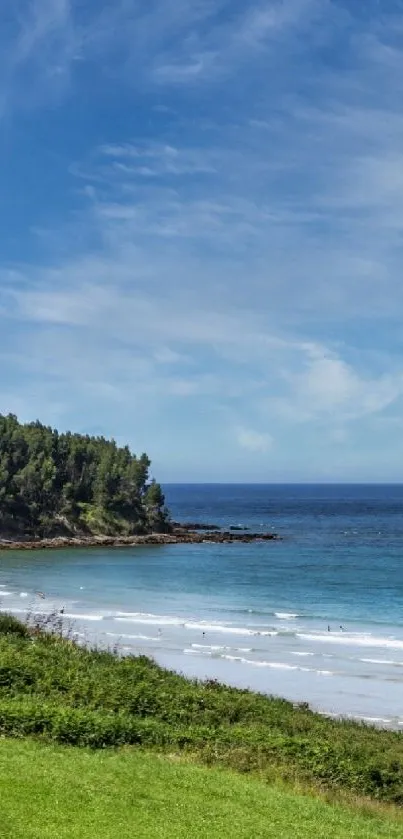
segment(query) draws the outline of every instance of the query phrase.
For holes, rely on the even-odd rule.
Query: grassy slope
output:
[[[251,839],[317,839],[324,837],[339,839],[403,839],[403,823],[373,815],[367,815],[265,784],[260,780],[217,769],[206,769],[161,756],[131,749],[116,751],[97,751],[43,744],[28,740],[1,740],[0,745],[0,836],[4,839],[97,839],[199,839]]]
[[[281,778],[302,784],[337,790],[349,795],[367,796],[390,803],[403,804],[403,734],[376,730],[349,722],[341,723],[326,719],[303,708],[295,708],[288,702],[222,686],[215,683],[196,683],[164,670],[143,657],[120,659],[112,654],[91,651],[43,633],[34,637],[17,635],[28,630],[15,620],[0,616],[0,733],[16,736],[37,735],[65,744],[98,747],[139,744],[167,751],[187,751],[210,765],[220,765],[246,772],[258,772],[271,780]],[[4,634],[7,627],[13,634]]]

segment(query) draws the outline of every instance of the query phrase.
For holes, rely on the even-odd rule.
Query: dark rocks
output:
[[[228,531],[219,531],[198,533],[192,531],[187,525],[174,528],[172,533],[168,534],[160,533],[155,533],[139,536],[95,536],[59,537],[26,541],[20,540],[0,540],[0,550],[35,550],[79,547],[83,548],[92,547],[128,547],[146,545],[189,544],[215,543],[220,544],[240,542],[245,543],[256,541],[272,541],[280,539],[276,533],[236,533]]]
[[[173,522],[172,525],[175,530],[196,531],[219,531],[220,529],[219,525],[215,524],[209,524],[197,522],[195,523],[185,523]]]
[[[227,531],[220,531],[222,532],[210,534],[206,532],[201,539],[196,537],[196,539],[185,539],[182,541],[191,541],[200,542],[198,541],[217,543],[233,543],[237,542],[250,543],[256,541],[272,541],[277,540],[281,537],[274,533],[235,533]]]

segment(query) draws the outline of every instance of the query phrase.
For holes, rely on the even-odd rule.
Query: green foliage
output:
[[[114,440],[69,433],[61,434],[39,423],[20,424],[14,415],[0,416],[0,532],[42,536],[57,535],[67,532],[86,530],[91,533],[122,534],[146,533],[151,530],[166,531],[169,527],[169,517],[164,505],[164,498],[160,486],[149,479],[150,461],[145,453],[138,458],[126,447],[118,447]]]
[[[0,635],[6,635],[13,634],[22,637],[29,637],[29,630],[27,626],[11,614],[4,613],[0,613]]]
[[[257,772],[268,778],[281,778],[403,805],[403,734],[389,731],[381,731],[352,722],[326,719],[304,707],[294,707],[290,702],[224,686],[212,681],[201,683],[164,670],[144,656],[122,658],[111,652],[87,649],[60,635],[59,623],[55,635],[31,628],[28,638],[15,634],[0,635],[0,734],[17,736],[36,735],[58,742],[95,748],[133,744],[191,753],[210,765],[230,767],[244,773]]]
[[[164,532],[166,520],[167,520],[168,512],[165,507],[165,498],[162,492],[161,486],[153,480],[147,488],[144,497],[144,502],[148,521],[149,521],[154,532]]]

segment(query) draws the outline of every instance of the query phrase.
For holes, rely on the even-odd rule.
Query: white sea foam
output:
[[[13,592],[1,590],[0,593],[0,597],[7,596],[11,596]]]
[[[314,654],[315,653],[311,652],[292,651],[291,650],[291,654],[296,656],[303,657],[307,657],[314,656]]]
[[[403,662],[391,660],[383,659],[361,658],[360,657],[359,661],[366,663],[382,665],[397,666],[399,666],[403,667]]]
[[[201,644],[193,643],[191,648],[198,650],[209,650],[213,652],[229,651],[229,650],[233,649],[237,652],[252,652],[252,648],[233,648],[227,646],[213,645],[205,645]]]
[[[164,616],[147,613],[139,613],[117,612],[114,618],[116,621],[132,623],[138,623],[147,625],[174,626],[184,626],[184,620],[174,616]]]
[[[125,612],[117,612],[112,616],[115,621],[139,624],[162,626],[166,626],[181,627],[188,630],[195,631],[226,634],[233,635],[273,637],[281,634],[276,630],[257,630],[256,625],[253,627],[231,626],[224,623],[211,623],[201,620],[188,620],[176,616],[156,615],[151,613]]]
[[[186,655],[201,656],[208,657],[212,657],[213,654],[211,650],[196,650],[192,648],[186,648],[182,652]]]
[[[278,635],[279,634],[276,630],[264,631],[259,631],[244,627],[236,627],[219,624],[209,624],[202,622],[191,622],[193,621],[184,623],[184,627],[187,629],[196,630],[215,633],[222,633],[236,635],[242,635],[251,637],[256,636],[262,636],[269,637]]]
[[[28,593],[26,592],[20,592],[20,595],[18,595],[22,598],[26,598],[28,597]]]
[[[302,617],[298,614],[296,613],[278,612],[274,612],[275,616],[279,619],[284,620],[293,620],[299,617]]]
[[[296,666],[287,664],[286,663],[261,661],[259,660],[255,661],[242,658],[238,659],[234,657],[226,656],[227,658],[240,661],[245,664],[251,665],[257,667],[267,667],[272,669],[290,671],[299,670],[303,669]]]
[[[207,632],[226,633],[226,634],[243,635],[251,636],[255,634],[252,630],[242,627],[231,627],[220,624],[209,624],[202,622],[195,622],[191,621],[184,624],[186,629],[203,631]]]
[[[311,668],[302,667],[281,662],[272,662],[257,660],[252,660],[237,656],[231,655],[223,655],[222,659],[262,668],[268,668],[276,670],[289,671],[296,671],[310,673],[315,673],[319,675],[333,675],[331,671],[323,670],[318,670]]]
[[[66,618],[73,619],[91,621],[99,621],[103,620],[103,615],[90,614],[68,613],[63,614]]]
[[[302,633],[297,633],[296,637],[305,640],[314,642],[340,644],[352,646],[360,646],[376,648],[403,649],[403,640],[399,640],[394,638],[387,638],[375,637],[370,635],[347,633],[329,633],[324,634]]]
[[[140,640],[160,642],[161,638],[158,636],[156,637],[152,636],[148,636],[141,634],[131,634],[117,633],[107,632],[106,635],[110,637],[126,639]]]
[[[382,659],[362,658],[357,659],[361,662],[366,663],[376,664],[383,665],[391,665],[395,663],[391,660]]]

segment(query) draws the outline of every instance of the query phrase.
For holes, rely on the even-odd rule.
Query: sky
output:
[[[0,412],[70,430],[111,437],[151,456],[155,476],[163,482],[403,481],[403,2],[399,0],[133,0],[1,0],[0,15]]]

